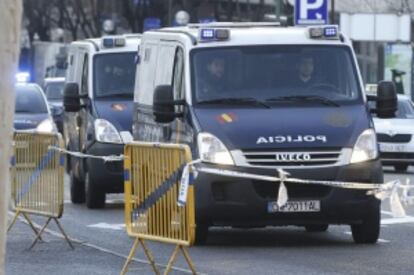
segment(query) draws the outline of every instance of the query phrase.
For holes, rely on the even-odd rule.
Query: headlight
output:
[[[122,142],[120,135],[116,128],[108,121],[103,119],[96,119],[94,123],[95,133],[95,137],[98,142],[112,143],[116,143],[121,144]]]
[[[56,128],[54,122],[49,118],[48,118],[44,120],[37,126],[36,131],[46,133],[56,132]]]
[[[367,129],[359,136],[355,145],[353,149],[351,160],[351,163],[356,163],[370,160],[374,159],[378,157],[378,152],[376,135],[374,130],[372,129]]]
[[[200,133],[197,138],[198,140],[198,147],[200,158],[202,161],[219,164],[228,165],[234,165],[234,162],[232,158],[230,153],[222,142],[218,138],[211,134],[207,133]]]

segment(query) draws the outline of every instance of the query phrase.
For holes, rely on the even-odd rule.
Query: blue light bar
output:
[[[230,31],[227,29],[218,29],[206,28],[202,28],[204,29],[200,29],[199,36],[200,41],[204,42],[213,41],[221,41],[228,40],[230,36]]]
[[[338,33],[338,31],[337,27],[333,26],[329,27],[325,27],[324,30],[324,36],[327,38],[332,38],[337,37]]]
[[[107,48],[111,48],[115,46],[115,42],[113,38],[103,38],[102,42],[103,46],[103,47]]]
[[[19,83],[26,83],[30,81],[30,73],[26,72],[18,72],[20,73],[16,73],[16,81]]]
[[[213,29],[201,29],[200,32],[200,39],[203,40],[214,40],[215,38],[215,30]]]

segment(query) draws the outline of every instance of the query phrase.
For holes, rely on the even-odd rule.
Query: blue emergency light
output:
[[[314,39],[337,39],[339,34],[337,26],[327,26],[325,27],[313,27],[309,28],[309,33],[311,38]]]
[[[325,27],[324,30],[324,36],[328,38],[335,37],[339,34],[338,33],[337,27]]]
[[[26,83],[30,81],[30,73],[26,72],[17,72],[15,78],[16,76],[16,81],[19,83]]]
[[[108,48],[118,47],[122,47],[125,46],[126,42],[124,38],[114,37],[106,37],[102,39],[102,43],[103,47]]]
[[[220,29],[206,28],[202,28],[204,29],[200,29],[199,37],[200,41],[204,42],[213,41],[221,41],[228,40],[230,36],[230,31],[227,29]]]

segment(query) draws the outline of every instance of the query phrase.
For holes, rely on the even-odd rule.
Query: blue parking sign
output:
[[[295,0],[295,25],[315,25],[328,24],[328,0]]]

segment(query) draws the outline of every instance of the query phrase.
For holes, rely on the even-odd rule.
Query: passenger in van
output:
[[[216,56],[211,59],[207,63],[206,69],[202,76],[199,77],[198,86],[198,92],[200,99],[205,100],[211,99],[221,95],[225,92],[228,87],[226,79],[226,63],[224,58]]]

